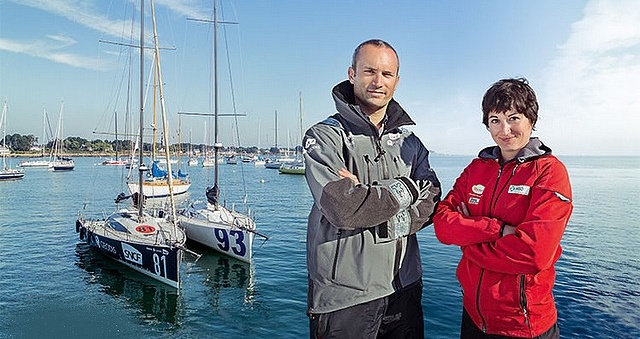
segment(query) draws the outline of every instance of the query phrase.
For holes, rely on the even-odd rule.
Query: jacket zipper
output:
[[[500,180],[503,167],[503,165],[500,165],[497,176],[495,185],[492,193],[491,200],[489,215],[491,217],[493,214],[493,209],[497,200],[496,195],[496,191]]]
[[[332,279],[336,280],[336,275],[338,258],[340,250],[340,247],[342,230],[339,229],[337,233],[336,249],[335,252],[332,268]]]
[[[528,327],[530,333],[530,337],[534,337],[533,336],[532,330],[528,315],[527,304],[527,299],[525,289],[525,276],[524,274],[520,276],[520,287],[521,299],[520,297],[521,307],[523,311],[525,325]]]
[[[496,192],[498,188],[499,183],[504,165],[500,165],[497,178],[496,180],[496,184],[493,191],[491,201],[489,216],[492,216],[493,211],[496,204],[497,204],[497,200],[502,193],[508,186],[508,184],[511,179],[515,174],[516,171],[518,167],[518,164],[516,164],[511,172],[511,175],[504,184],[500,190],[500,192],[496,197]]]
[[[364,157],[365,162],[367,165],[367,180],[370,181],[372,177],[371,168],[372,170],[373,165],[370,158],[368,154],[365,154]]]
[[[375,146],[377,154],[375,158],[374,157],[374,161],[378,162],[379,160],[380,164],[380,167],[378,167],[382,169],[382,179],[390,179],[389,177],[389,173],[385,159],[384,155],[386,153],[381,144],[380,138],[376,138],[375,142]]]
[[[482,327],[481,329],[483,333],[486,333],[487,329],[485,318],[482,315],[480,308],[480,297],[481,285],[484,273],[484,269],[481,269],[481,271],[477,288],[476,297],[476,306],[479,317],[480,316],[482,323]]]

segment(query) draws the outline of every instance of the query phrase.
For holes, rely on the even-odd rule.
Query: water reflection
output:
[[[146,276],[139,274],[116,262],[105,257],[86,244],[82,243],[76,245],[77,266],[87,271],[85,281],[89,284],[100,284],[100,291],[120,300],[126,300],[127,304],[137,312],[140,312],[140,318],[144,321],[153,323],[160,322],[171,324],[179,324],[184,316],[184,302],[178,290],[160,283]]]
[[[211,293],[207,293],[207,298],[215,309],[222,305],[227,303],[231,300],[222,300],[221,297],[224,289],[225,293],[242,294],[244,304],[251,304],[254,299],[254,271],[252,266],[248,263],[229,257],[208,249],[196,243],[188,242],[188,248],[203,255],[197,260],[193,256],[187,255],[185,257],[188,279],[194,277]]]

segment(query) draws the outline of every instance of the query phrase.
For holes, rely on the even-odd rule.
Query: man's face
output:
[[[386,109],[387,105],[392,98],[399,81],[398,68],[398,60],[393,50],[386,47],[380,47],[373,45],[366,45],[361,48],[356,60],[355,68],[351,66],[348,71],[349,79],[354,86],[354,91],[356,102],[365,114],[369,115],[381,109]]]

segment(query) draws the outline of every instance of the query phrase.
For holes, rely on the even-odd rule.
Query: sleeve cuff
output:
[[[406,208],[416,201],[418,196],[418,191],[414,183],[410,179],[403,177],[399,177],[394,180],[388,186],[389,190],[394,197],[398,202],[401,208]]]

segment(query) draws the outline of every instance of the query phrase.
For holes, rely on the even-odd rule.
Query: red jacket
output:
[[[461,246],[462,256],[457,271],[457,277],[463,289],[463,305],[478,328],[489,334],[517,337],[536,337],[549,329],[557,322],[557,312],[552,292],[555,279],[554,265],[561,255],[560,241],[573,209],[570,183],[566,167],[536,138],[532,138],[527,147],[520,152],[520,156],[502,165],[498,161],[499,148],[495,147],[486,148],[465,169],[455,183],[453,188],[439,205],[433,219],[436,237],[443,243]],[[500,237],[502,224],[517,226],[515,234]],[[470,216],[465,216],[457,210],[463,201],[468,208]]]

